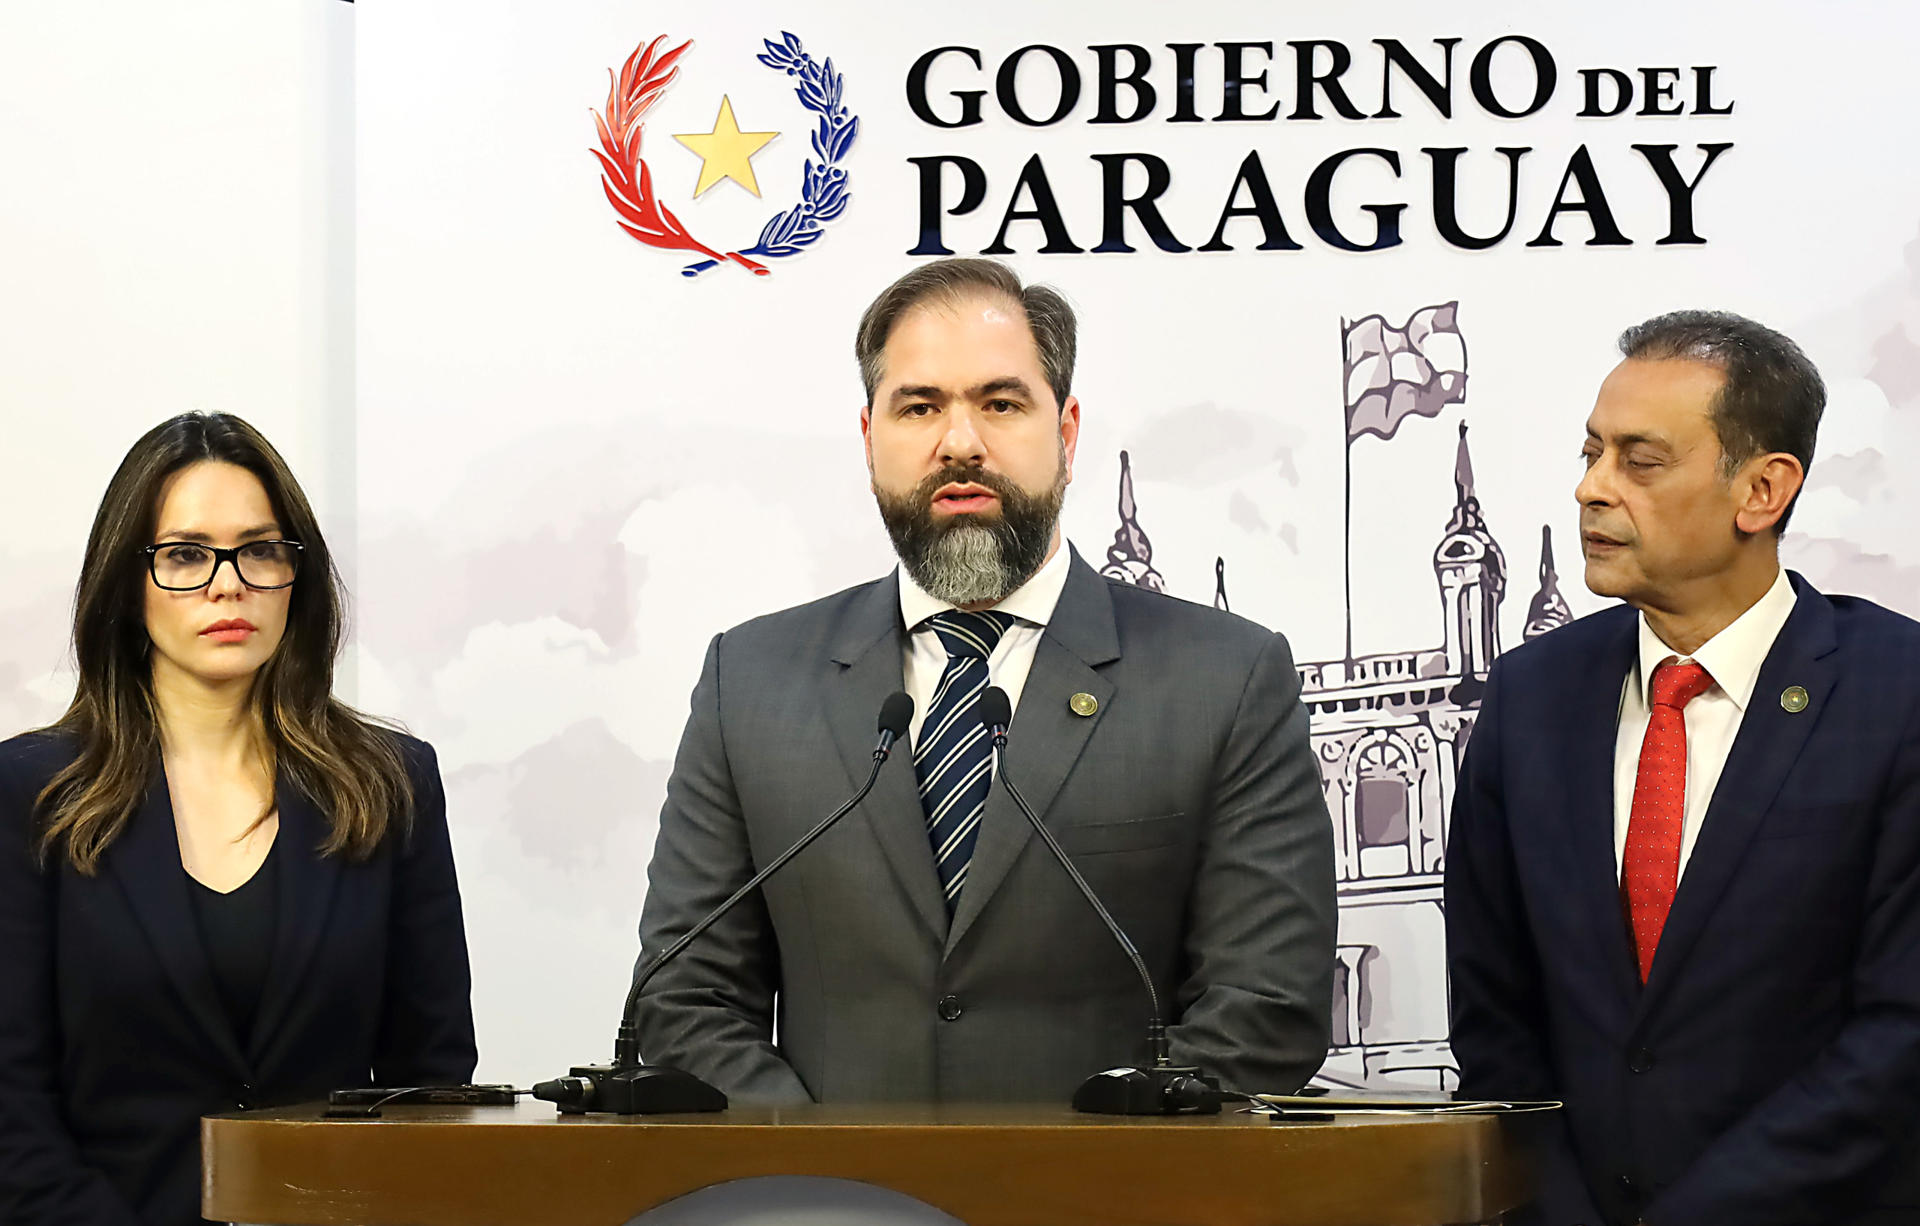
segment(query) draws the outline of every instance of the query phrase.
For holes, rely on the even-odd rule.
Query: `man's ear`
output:
[[[873,470],[872,445],[870,432],[872,411],[871,405],[861,407],[859,414],[860,427],[867,466],[871,477]]]
[[[1804,485],[1805,471],[1797,457],[1787,453],[1769,453],[1750,461],[1743,469],[1744,490],[1736,514],[1736,528],[1749,535],[1772,530]]]
[[[1080,405],[1076,397],[1069,395],[1061,407],[1059,426],[1065,460],[1066,480],[1071,483],[1080,427]]]

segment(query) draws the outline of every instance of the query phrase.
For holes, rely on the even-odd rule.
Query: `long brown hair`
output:
[[[41,792],[36,807],[41,820],[38,849],[43,862],[57,844],[78,872],[92,876],[104,851],[126,826],[153,782],[160,747],[143,598],[150,574],[142,549],[153,541],[161,489],[170,475],[198,462],[217,461],[244,467],[262,483],[283,533],[304,545],[301,573],[291,589],[285,637],[254,678],[250,699],[270,767],[329,816],[332,831],[320,850],[363,860],[380,843],[391,822],[410,822],[413,794],[395,734],[332,697],[333,671],[344,631],[341,581],[309,503],[282,457],[256,429],[235,415],[193,413],[173,417],[135,442],[110,481],[92,526],[75,600],[72,636],[79,676],[73,701],[53,728],[76,740],[79,754]]]

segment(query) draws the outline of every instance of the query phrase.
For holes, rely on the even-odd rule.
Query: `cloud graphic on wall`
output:
[[[1272,529],[1255,501],[1243,491],[1235,491],[1228,501],[1228,515],[1230,523],[1251,533],[1270,533]]]
[[[1809,481],[1808,490],[1831,489],[1855,502],[1865,504],[1872,500],[1875,494],[1887,490],[1888,474],[1885,456],[1877,448],[1866,448],[1856,452],[1821,458],[1816,473],[1819,484]]]
[[[1868,376],[1885,391],[1893,402],[1911,407],[1920,406],[1920,348],[1901,326],[1896,326],[1879,339],[1873,347],[1874,362]]]
[[[468,631],[453,659],[433,673],[428,690],[441,757],[452,766],[507,763],[584,719],[600,719],[614,741],[644,759],[670,759],[686,719],[688,698],[712,635],[725,628],[811,594],[811,561],[800,524],[794,520],[771,521],[740,488],[694,485],[639,506],[619,529],[616,542],[626,553],[624,572],[631,586],[622,600],[634,612],[629,645],[616,650],[599,633],[552,614],[510,624],[492,621]],[[499,696],[511,695],[510,709],[503,709]]]
[[[1920,565],[1904,563],[1887,554],[1873,552],[1852,541],[1829,538],[1788,537],[1782,544],[1782,563],[1802,573],[1822,591],[1862,596],[1910,616],[1920,615]]]
[[[1130,450],[1139,462],[1151,461],[1153,480],[1191,487],[1202,487],[1256,474],[1266,483],[1277,477],[1293,487],[1300,481],[1293,457],[1305,438],[1303,430],[1272,415],[1236,410],[1205,402],[1177,407],[1150,417],[1128,432]]]
[[[432,694],[437,714],[437,747],[445,770],[478,764],[501,764],[518,757],[530,746],[549,739],[587,713],[603,710],[613,698],[607,682],[611,653],[597,634],[552,616],[514,625],[488,624],[470,631],[457,657],[432,677]]]
[[[1920,486],[1890,466],[1886,457],[1920,455],[1920,350],[1909,331],[1909,321],[1920,321],[1920,236],[1905,246],[1903,277],[1865,297],[1844,319],[1844,329],[1878,337],[1867,348],[1864,377],[1828,379],[1829,402],[1820,427],[1819,446],[1781,548],[1782,560],[1823,590],[1863,596],[1911,616],[1920,616],[1920,549],[1911,528],[1920,521]]]
[[[1235,490],[1228,501],[1228,523],[1251,534],[1275,536],[1292,553],[1297,555],[1299,551],[1296,524],[1283,522],[1277,529],[1272,526],[1256,501],[1243,490]]]
[[[1781,545],[1782,561],[1822,590],[1863,596],[1910,615],[1920,612],[1920,560],[1911,542],[1911,525],[1920,521],[1920,491],[1891,472],[1880,446],[1830,455],[1817,455]],[[1885,440],[1881,445],[1902,455],[1920,446],[1920,421],[1901,421],[1901,415],[1882,404],[1870,421],[1853,420],[1845,434],[1873,433]]]
[[[495,773],[506,789],[507,826],[524,856],[564,869],[590,868],[607,863],[643,863],[649,854],[670,765],[669,761],[643,759],[614,737],[603,721],[591,718],[569,725],[552,738],[528,750]]]
[[[646,757],[671,756],[687,716],[687,702],[713,634],[753,618],[818,595],[808,521],[804,515],[770,516],[751,486],[730,483],[690,486],[639,506],[620,529],[619,539],[634,559],[644,562],[645,579],[633,594],[640,637],[630,673],[636,693],[646,693],[644,703],[609,721],[618,736]],[[697,618],[684,615],[698,608]]]

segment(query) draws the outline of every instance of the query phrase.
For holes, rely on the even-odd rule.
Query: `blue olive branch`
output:
[[[792,208],[775,214],[764,226],[754,246],[737,254],[765,258],[781,258],[797,254],[823,236],[823,224],[838,218],[850,202],[847,171],[838,164],[851,150],[858,135],[859,119],[843,104],[844,76],[834,69],[831,57],[822,65],[806,53],[798,36],[783,30],[781,41],[763,40],[765,52],[756,57],[760,63],[797,79],[796,98],[819,119],[810,141],[814,157],[805,161],[799,202]],[[717,261],[708,260],[687,266],[682,275],[695,276],[717,265]]]

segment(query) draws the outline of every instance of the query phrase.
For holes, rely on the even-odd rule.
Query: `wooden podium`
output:
[[[203,1122],[204,1213],[217,1220],[310,1226],[618,1226],[643,1211],[709,1185],[755,1176],[810,1175],[857,1180],[905,1193],[974,1226],[1402,1226],[1491,1222],[1524,1200],[1528,1191],[1521,1144],[1497,1115],[1343,1116],[1332,1122],[1281,1122],[1234,1111],[1211,1117],[1132,1118],[1080,1115],[1063,1106],[887,1105],[734,1110],[712,1115],[639,1117],[561,1116],[545,1103],[511,1107],[386,1107],[380,1120],[328,1120],[317,1104],[209,1117]]]

